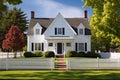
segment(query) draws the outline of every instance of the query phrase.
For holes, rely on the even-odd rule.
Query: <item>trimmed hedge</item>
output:
[[[36,51],[35,54],[36,57],[42,57],[43,55],[42,51]]]
[[[78,52],[78,57],[85,57],[86,53],[84,52]]]
[[[25,58],[30,57],[36,57],[34,56],[36,55],[31,52],[25,52],[24,55],[24,57],[27,57]]]
[[[93,52],[86,52],[88,53],[83,52],[79,52],[78,55],[80,57],[85,57],[94,58],[101,57],[100,54]]]
[[[55,57],[55,53],[52,51],[47,51],[44,53],[44,57]]]
[[[86,57],[90,57],[94,58],[101,57],[99,53],[91,52],[87,52]]]
[[[76,51],[67,51],[66,56],[67,57],[77,57],[78,55]]]

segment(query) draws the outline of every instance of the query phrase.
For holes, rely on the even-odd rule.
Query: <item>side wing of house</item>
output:
[[[77,36],[76,36],[74,41],[75,45],[75,50],[79,52],[86,52],[91,51],[91,33],[89,28],[86,28],[85,24],[84,26],[83,23],[79,23],[81,24],[77,27]],[[87,22],[86,24],[88,24]]]
[[[27,41],[27,46],[28,44],[27,50],[30,51],[34,52],[35,51],[39,50],[44,51],[44,36],[42,34],[42,26],[38,23],[34,23],[36,24],[31,27],[33,28],[29,30],[31,30],[31,32],[28,32]]]

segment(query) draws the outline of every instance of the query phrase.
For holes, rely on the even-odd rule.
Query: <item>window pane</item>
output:
[[[36,34],[40,34],[40,29],[36,29]]]
[[[79,43],[79,51],[84,51],[84,43]]]
[[[79,29],[79,34],[83,34],[83,29]]]
[[[53,43],[49,43],[48,46],[53,46]]]
[[[41,50],[41,44],[39,42],[38,44],[37,47],[38,45],[38,50]]]
[[[37,50],[37,43],[35,43],[35,50]]]
[[[58,28],[58,34],[62,34],[62,29],[60,28]]]
[[[41,50],[42,48],[41,47],[41,43],[35,43],[35,50]]]
[[[66,46],[71,46],[71,43],[66,43]]]

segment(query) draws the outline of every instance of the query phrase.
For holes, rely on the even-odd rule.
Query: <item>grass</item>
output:
[[[120,78],[120,71],[114,71],[106,70],[102,70],[98,71],[97,69],[97,71],[93,70],[87,70],[89,71],[85,70],[79,70],[63,71],[58,71],[52,70],[54,71],[44,70],[12,70],[10,71],[0,71],[0,79],[32,79],[47,80],[79,80],[77,79],[82,80],[119,80]]]

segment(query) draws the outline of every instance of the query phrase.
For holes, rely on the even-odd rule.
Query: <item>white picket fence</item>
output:
[[[54,69],[54,58],[30,58],[16,59],[9,59],[5,58],[7,59],[0,59],[0,70],[4,70],[19,69],[50,69],[50,70]]]
[[[15,56],[13,52],[0,52],[0,58],[13,58]],[[20,57],[24,55],[22,54],[25,52],[17,52],[16,57]]]
[[[102,59],[96,58],[98,59],[94,58],[68,58],[67,61],[67,68],[68,70],[73,69],[120,69],[120,60],[118,59]]]
[[[20,70],[27,69],[43,69],[54,70],[55,68],[55,59],[53,58],[15,58],[17,59],[13,58],[7,58],[9,59],[5,58],[7,59],[0,59],[0,70],[11,70],[22,69]],[[77,69],[120,69],[120,59],[107,59],[91,58],[66,58],[66,67],[67,65],[66,69],[68,70]]]

